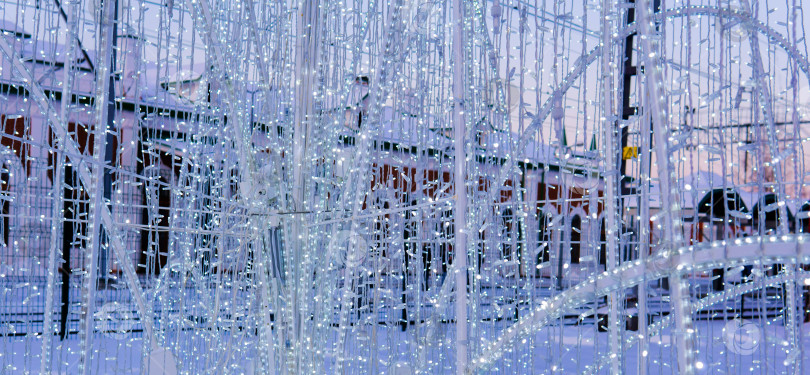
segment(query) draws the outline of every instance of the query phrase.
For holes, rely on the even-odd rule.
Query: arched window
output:
[[[748,211],[740,195],[733,189],[727,189],[717,188],[707,193],[698,204],[697,208],[701,240],[711,241],[732,238],[736,235],[734,228],[742,225],[742,220],[731,215],[735,212],[743,213]],[[754,221],[757,222],[757,214],[754,212]]]
[[[775,208],[779,201],[776,194],[772,193],[767,193],[753,206],[752,215],[755,230],[764,231],[760,234],[775,234],[781,223],[780,210]],[[788,227],[795,221],[792,212],[787,207],[786,210]],[[767,208],[772,207],[772,209]]]
[[[581,218],[579,215],[575,215],[571,220],[570,235],[570,246],[571,264],[580,264],[581,237]]]

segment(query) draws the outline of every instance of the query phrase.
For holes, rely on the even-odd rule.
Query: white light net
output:
[[[0,2],[0,335],[0,374],[35,373],[246,374],[623,373],[654,374],[733,373],[804,374],[810,367],[810,203],[810,149],[810,69],[805,29],[810,20],[801,0],[451,0],[280,0],[21,0]]]

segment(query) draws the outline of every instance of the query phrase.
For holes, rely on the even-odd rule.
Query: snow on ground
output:
[[[750,321],[760,334],[749,331],[735,337],[724,333],[730,322],[722,321],[695,321],[698,374],[730,374],[783,373],[801,360],[805,368],[810,365],[810,356],[807,352],[801,357],[792,353],[786,344],[787,335],[778,318],[765,321]],[[405,333],[398,327],[367,326],[365,332],[350,338],[346,346],[350,357],[346,369],[348,373],[405,374],[417,373],[416,369],[424,369],[423,373],[452,373],[453,354],[452,342],[453,324],[443,324],[433,342],[422,342],[418,339],[420,327],[410,327]],[[506,356],[490,371],[494,373],[522,374],[539,373],[582,373],[594,366],[601,357],[607,365],[608,352],[607,333],[597,331],[592,324],[546,327]],[[90,374],[139,374],[142,363],[143,343],[139,338],[119,338],[100,336],[95,338],[93,347],[96,354],[91,362]],[[647,374],[667,374],[676,373],[673,331],[669,326],[650,339],[645,350],[637,344],[620,350],[624,371],[629,374],[639,373],[638,361],[641,356],[647,356]],[[39,374],[41,339],[32,337],[18,338],[0,338],[0,374]],[[75,335],[61,343],[57,338],[53,354],[55,362],[53,374],[73,374],[78,372],[80,340]],[[254,373],[255,366],[251,357],[232,358],[227,366],[219,367],[217,372],[238,373]],[[146,360],[151,374],[164,373],[162,368],[171,368],[175,356],[164,352]],[[805,324],[801,333],[804,347],[810,347],[810,324]],[[333,367],[335,358],[327,354],[326,362]],[[609,366],[605,365],[596,373],[606,373]],[[633,333],[626,332],[625,339]]]

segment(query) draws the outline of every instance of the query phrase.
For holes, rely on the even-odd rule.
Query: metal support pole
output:
[[[79,332],[80,338],[80,349],[79,372],[86,375],[89,371],[93,351],[92,347],[93,335],[95,330],[94,307],[99,272],[105,272],[104,268],[99,271],[99,259],[102,245],[100,216],[102,207],[106,207],[103,197],[104,181],[104,167],[101,163],[101,150],[105,149],[107,124],[110,77],[110,63],[112,55],[112,42],[114,30],[115,5],[112,0],[104,0],[101,5],[99,21],[99,41],[100,49],[98,57],[99,64],[96,73],[95,108],[96,114],[93,126],[94,147],[93,154],[94,166],[90,185],[85,185],[85,190],[89,199],[89,212],[93,212],[89,219],[88,226],[90,230],[85,251],[85,266],[87,270],[84,275],[82,289],[82,313]]]
[[[109,73],[108,95],[106,103],[100,102],[99,103],[107,106],[106,121],[103,134],[97,133],[96,137],[102,136],[106,141],[103,143],[104,161],[102,172],[103,176],[102,195],[104,203],[111,211],[112,189],[112,168],[116,152],[115,145],[116,136],[115,113],[115,90],[116,54],[118,27],[117,29],[119,8],[117,0],[113,0],[114,4],[111,29],[109,55]],[[98,239],[99,253],[99,267],[101,274],[99,274],[99,279],[106,288],[108,281],[108,246],[109,242],[102,224],[102,228]]]
[[[56,331],[53,324],[54,308],[54,291],[57,274],[56,261],[57,257],[61,258],[59,235],[61,227],[61,216],[63,200],[61,179],[62,177],[62,164],[58,164],[63,159],[61,155],[55,154],[54,161],[52,199],[53,203],[52,210],[51,236],[50,241],[47,268],[47,279],[45,299],[45,307],[43,319],[43,336],[40,369],[40,373],[48,375],[51,371],[51,339]],[[64,265],[66,272],[69,268],[69,262]]]
[[[650,202],[649,195],[652,152],[646,150],[651,150],[651,126],[649,112],[646,112],[641,120],[640,169],[639,178],[641,191],[638,199],[639,215],[639,257],[642,264],[646,264],[650,247]],[[638,375],[647,375],[647,362],[649,345],[647,334],[648,319],[647,312],[648,282],[646,274],[638,288],[638,332],[639,336],[638,359]]]
[[[641,121],[640,138],[641,165],[638,178],[641,192],[628,188],[629,178],[627,168],[627,162],[623,156],[623,151],[628,145],[629,136],[628,132],[629,127],[619,127],[621,146],[619,150],[620,160],[620,174],[617,178],[621,195],[638,194],[639,222],[638,230],[639,240],[638,246],[640,259],[645,263],[649,250],[649,229],[650,217],[649,206],[650,170],[652,150],[652,135],[649,120],[649,115],[647,111]],[[632,60],[637,33],[633,32],[625,37],[623,49],[624,57],[621,66],[622,75],[621,108],[621,118],[625,121],[638,114],[638,108],[631,105],[632,78],[638,76],[639,71],[638,66],[634,66]],[[637,321],[638,331],[641,338],[638,350],[638,373],[642,375],[647,374],[647,362],[648,342],[646,336],[648,320],[647,313],[647,285],[645,281],[637,287]],[[635,8],[629,7],[625,16],[625,26],[632,25],[635,21]],[[660,10],[660,0],[653,0],[655,13]],[[624,214],[624,200],[620,200],[619,207],[622,217]],[[636,0],[630,0],[631,4]]]
[[[639,222],[639,257],[642,263],[646,262],[649,254],[650,244],[650,215],[649,198],[652,151],[652,133],[649,112],[647,110],[641,120],[640,139],[641,143],[639,147],[641,153],[640,160],[639,182],[640,190],[638,197]],[[643,281],[637,288],[637,317],[638,333],[640,338],[638,349],[638,374],[643,375],[647,374],[647,362],[649,345],[647,335],[648,316],[647,307],[647,281],[646,276]],[[625,39],[624,52],[624,60],[622,66],[623,73],[622,102],[622,119],[627,121],[631,117],[638,114],[637,108],[631,106],[630,95],[632,87],[632,77],[637,77],[639,72],[638,67],[631,64],[636,33],[629,34]],[[622,192],[633,194],[630,190],[625,188],[627,169],[627,163],[622,157],[621,166],[622,175],[620,183],[622,187]],[[628,8],[625,25],[630,25],[635,22],[635,8]],[[628,146],[628,128],[624,127],[621,131],[622,151]],[[660,12],[660,0],[653,0],[654,12]]]
[[[665,251],[671,252],[682,248],[683,239],[679,190],[674,166],[675,162],[670,156],[668,137],[669,133],[668,112],[668,104],[665,97],[664,79],[659,46],[659,37],[654,34],[654,28],[647,0],[637,0],[636,7],[639,17],[638,28],[642,43],[642,53],[645,63],[645,80],[647,95],[650,101],[648,108],[654,128],[653,133],[656,149],[656,157],[661,190],[661,195],[664,226]],[[677,269],[673,268],[670,276],[672,313],[676,320],[676,348],[678,360],[678,369],[681,374],[694,374],[692,363],[694,358],[693,341],[694,330],[692,329],[689,286]]]
[[[614,171],[618,172],[616,159],[617,155],[616,130],[616,118],[613,98],[614,92],[614,79],[613,72],[614,68],[612,35],[614,30],[613,3],[608,1],[603,3],[602,16],[602,51],[601,62],[603,109],[603,124],[605,151],[605,158],[604,165],[607,171]],[[618,194],[617,185],[618,179],[606,175],[605,182],[605,218],[607,263],[606,268],[608,272],[612,271],[618,266],[618,243],[620,218],[617,211],[618,205],[616,198]],[[610,372],[615,375],[621,373],[621,327],[619,323],[620,315],[618,309],[620,303],[618,291],[613,291],[608,296],[608,339],[610,363],[611,363]]]
[[[557,264],[556,286],[558,290],[563,290],[563,283],[565,256],[565,252],[570,252],[571,248],[571,232],[570,223],[566,217],[563,221],[563,224],[557,230],[559,234]],[[562,139],[564,132],[562,120],[564,115],[564,111],[562,103],[562,93],[557,92],[553,100],[554,102],[552,113],[553,128],[557,133],[560,144],[558,147],[559,158],[563,161],[563,167],[567,162],[563,156],[568,152],[568,146],[563,144]],[[557,201],[557,206],[561,209],[554,214],[566,214],[570,212],[570,205],[569,201],[571,188],[568,184],[567,173],[573,173],[567,171],[561,166],[559,170],[559,191]]]
[[[465,97],[464,74],[463,21],[464,13],[463,8],[464,4],[463,0],[453,0],[453,56],[454,60],[452,90],[454,103],[452,116],[454,137],[454,190],[455,194],[454,221],[455,240],[454,244],[455,282],[455,303],[454,307],[456,322],[456,374],[461,375],[465,374],[468,361],[467,302],[467,249],[466,222],[467,204],[466,171],[465,138],[466,128],[464,112]]]
[[[315,85],[318,47],[317,38],[317,23],[319,11],[319,0],[304,0],[297,14],[297,38],[295,72],[295,113],[293,150],[292,205],[287,207],[297,211],[306,211],[306,191],[304,182],[306,166],[305,158],[314,109],[313,87]],[[307,215],[298,215],[292,219],[289,241],[290,246],[285,251],[284,268],[291,271],[287,278],[288,292],[287,321],[289,338],[291,342],[288,355],[288,370],[292,373],[299,373],[303,370],[301,360],[305,341],[302,337],[307,331],[304,327],[307,312],[303,307],[307,293],[305,280],[310,274],[301,268],[307,246],[309,228],[306,225]]]
[[[51,371],[51,341],[54,331],[52,324],[54,309],[54,290],[57,270],[56,263],[57,257],[61,258],[63,255],[59,248],[61,244],[58,240],[62,225],[61,220],[57,223],[57,219],[62,217],[63,194],[62,177],[64,155],[53,153],[54,160],[52,178],[52,219],[47,268],[47,279],[45,301],[45,308],[43,320],[43,334],[40,369],[40,373],[48,375]],[[63,127],[67,128],[69,108],[71,101],[73,85],[73,75],[72,68],[76,45],[75,31],[76,27],[76,7],[73,1],[68,0],[66,4],[70,16],[69,20],[65,15],[67,34],[62,90],[61,115],[61,123]],[[63,265],[64,272],[69,272],[70,266],[69,261]],[[69,285],[69,275],[62,280]],[[61,300],[66,308],[67,301]],[[61,305],[60,311],[66,312]]]
[[[637,66],[632,66],[632,56],[634,48],[635,32],[628,34],[625,39],[623,49],[623,60],[621,64],[622,79],[621,104],[621,116],[622,120],[627,120],[637,113],[637,108],[630,105],[631,101],[632,77],[637,76],[638,71]],[[626,173],[627,175],[627,163],[622,156],[624,148],[628,146],[628,142],[629,136],[627,127],[619,127],[621,148],[617,150],[619,157],[620,174],[616,177],[619,184],[619,190],[622,195],[630,194],[627,184]],[[635,8],[629,7],[625,16],[625,26],[635,23]],[[620,211],[623,216],[624,210],[623,200],[620,204]],[[634,0],[629,0],[629,3],[634,3]]]

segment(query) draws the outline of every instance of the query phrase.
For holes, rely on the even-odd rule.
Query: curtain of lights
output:
[[[810,155],[810,66],[805,27],[810,20],[801,0],[280,0],[0,0],[0,351],[0,374],[220,374],[541,374],[667,374],[734,373],[802,374],[810,371]]]

